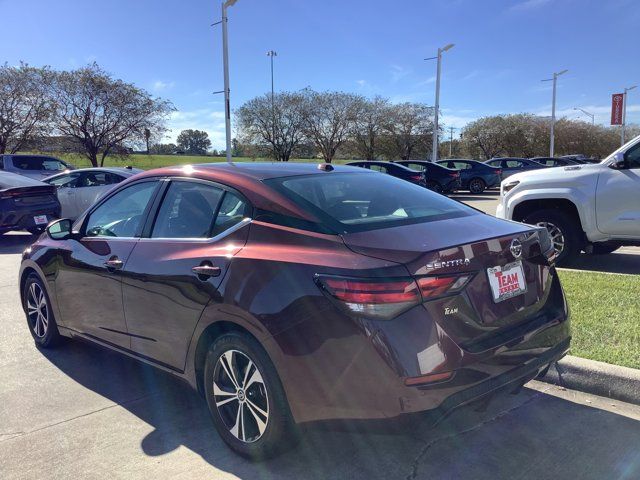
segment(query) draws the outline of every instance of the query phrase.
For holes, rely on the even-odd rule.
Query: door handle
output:
[[[221,273],[221,268],[210,264],[201,264],[201,265],[193,267],[192,270],[201,280],[205,279],[209,277],[218,277]]]
[[[108,270],[113,271],[121,269],[123,266],[123,262],[116,257],[114,257],[104,262],[104,265]]]

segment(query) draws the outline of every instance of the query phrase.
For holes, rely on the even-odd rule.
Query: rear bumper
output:
[[[313,322],[304,322],[269,339],[265,345],[279,372],[296,422],[341,419],[384,419],[417,412],[430,411],[437,417],[444,416],[455,408],[503,389],[518,388],[568,352],[570,341],[570,322],[568,310],[559,290],[544,321],[536,314],[514,327],[501,330],[500,334],[466,345],[455,343],[439,324],[446,326],[446,319],[433,320],[421,305],[390,321],[371,322],[344,317],[334,322],[341,325],[340,334],[324,337]],[[407,386],[404,379],[438,372],[454,372],[448,380],[437,383]],[[308,337],[310,345],[304,352],[282,352],[290,342]],[[332,317],[325,313],[325,323]]]
[[[53,202],[42,205],[35,205],[27,207],[16,207],[11,201],[0,201],[0,233],[4,233],[9,231],[13,231],[31,229],[39,227],[44,227],[47,225],[35,225],[34,216],[46,215],[49,222],[60,217],[61,209],[59,203]]]

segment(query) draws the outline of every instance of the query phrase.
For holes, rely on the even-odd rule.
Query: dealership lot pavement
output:
[[[409,426],[394,421],[381,424],[338,425],[318,424],[306,426],[300,447],[278,459],[254,465],[232,454],[217,437],[203,402],[180,382],[163,373],[129,359],[73,341],[55,351],[38,351],[28,333],[16,289],[19,254],[29,241],[28,235],[0,236],[0,470],[2,479],[117,478],[384,478],[640,478],[640,407],[532,382],[519,395],[499,397],[484,412],[462,409],[433,429],[423,415],[413,416]]]

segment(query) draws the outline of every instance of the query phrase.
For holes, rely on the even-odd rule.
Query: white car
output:
[[[61,205],[61,214],[62,218],[76,219],[99,198],[108,191],[116,184],[142,171],[128,167],[124,168],[91,168],[79,169],[63,173],[46,178],[43,182],[56,186],[58,199]]]
[[[640,135],[613,153],[599,164],[586,164],[544,169],[516,174],[501,182],[501,194],[496,217],[514,220],[546,227],[555,243],[558,264],[568,264],[582,251],[594,254],[607,254],[624,245],[640,245]]]

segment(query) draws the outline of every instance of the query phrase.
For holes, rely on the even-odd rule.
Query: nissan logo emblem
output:
[[[513,256],[517,259],[521,257],[523,248],[521,242],[517,239],[513,239],[510,246],[510,250]]]

